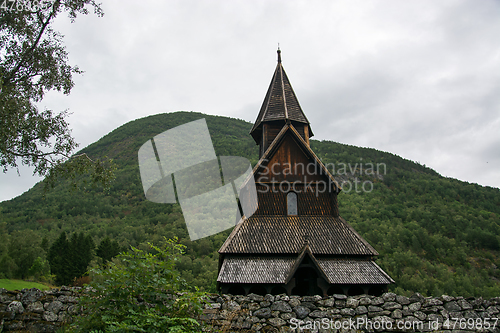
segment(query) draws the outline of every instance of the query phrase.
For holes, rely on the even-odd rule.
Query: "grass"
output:
[[[20,290],[26,288],[37,288],[41,290],[47,290],[52,288],[48,286],[40,283],[34,282],[30,282],[21,280],[7,279],[0,279],[0,288],[4,288],[8,290]]]

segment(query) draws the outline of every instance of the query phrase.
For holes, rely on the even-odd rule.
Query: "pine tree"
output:
[[[95,245],[90,235],[85,236],[83,233],[74,233],[69,241],[68,240],[65,232],[63,231],[60,236],[52,245],[49,250],[48,258],[51,268],[51,272],[56,276],[55,281],[57,285],[67,285],[72,283],[74,279],[86,275],[88,265],[89,265],[93,257],[93,250]]]
[[[49,248],[49,242],[46,236],[43,237],[45,238],[43,238],[40,246],[45,252],[46,253],[48,252]]]
[[[85,236],[82,232],[77,235],[75,233],[72,238],[71,244],[70,244],[73,255],[73,259],[74,277],[80,277],[86,275],[88,265],[89,265],[93,257],[92,251],[96,247],[90,235]]]
[[[69,244],[65,231],[62,231],[58,239],[53,243],[49,250],[48,257],[52,274],[55,275],[55,283],[58,285],[68,284],[71,280],[69,269],[70,265]]]
[[[96,255],[103,259],[104,265],[114,257],[120,253],[120,248],[117,242],[115,241],[111,241],[109,237],[107,237],[101,241],[96,251]]]

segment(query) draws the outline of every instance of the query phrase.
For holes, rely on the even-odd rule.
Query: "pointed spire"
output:
[[[270,122],[278,120],[290,121],[307,124],[309,129],[309,133],[308,137],[312,137],[313,135],[310,129],[309,122],[302,110],[281,62],[281,51],[278,45],[277,56],[278,54],[278,63],[260,111],[253,127],[250,132],[250,133],[258,143],[260,139],[259,137],[262,129],[262,123]]]

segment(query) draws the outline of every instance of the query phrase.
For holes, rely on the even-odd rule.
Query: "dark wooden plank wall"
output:
[[[262,125],[262,140],[259,144],[261,145],[261,156],[271,144],[276,137],[279,133],[285,124],[285,121],[275,121],[277,122],[266,123]],[[309,129],[307,124],[293,122],[294,127],[300,135],[306,142],[309,146]]]
[[[315,168],[315,161],[308,157],[295,141],[295,139],[290,135],[286,135],[279,148],[271,158],[265,167],[256,175],[256,182],[266,182],[275,181],[279,182],[286,181],[290,182],[299,181],[303,182],[320,181],[327,181],[327,176],[320,171],[319,165]]]
[[[339,215],[338,210],[337,194],[334,191],[330,192],[321,192],[322,186],[318,189],[318,193],[316,193],[316,186],[312,185],[304,186],[304,184],[297,184],[297,202],[298,216],[332,216],[336,217]],[[254,214],[255,216],[262,215],[267,216],[276,215],[287,216],[287,206],[286,197],[288,192],[284,191],[287,188],[280,188],[279,183],[274,183],[275,187],[271,184],[257,184],[258,207]]]

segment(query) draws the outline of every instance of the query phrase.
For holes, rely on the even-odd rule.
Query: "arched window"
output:
[[[288,207],[287,211],[289,216],[292,215],[297,215],[297,194],[294,192],[289,192],[287,195],[287,207]]]

